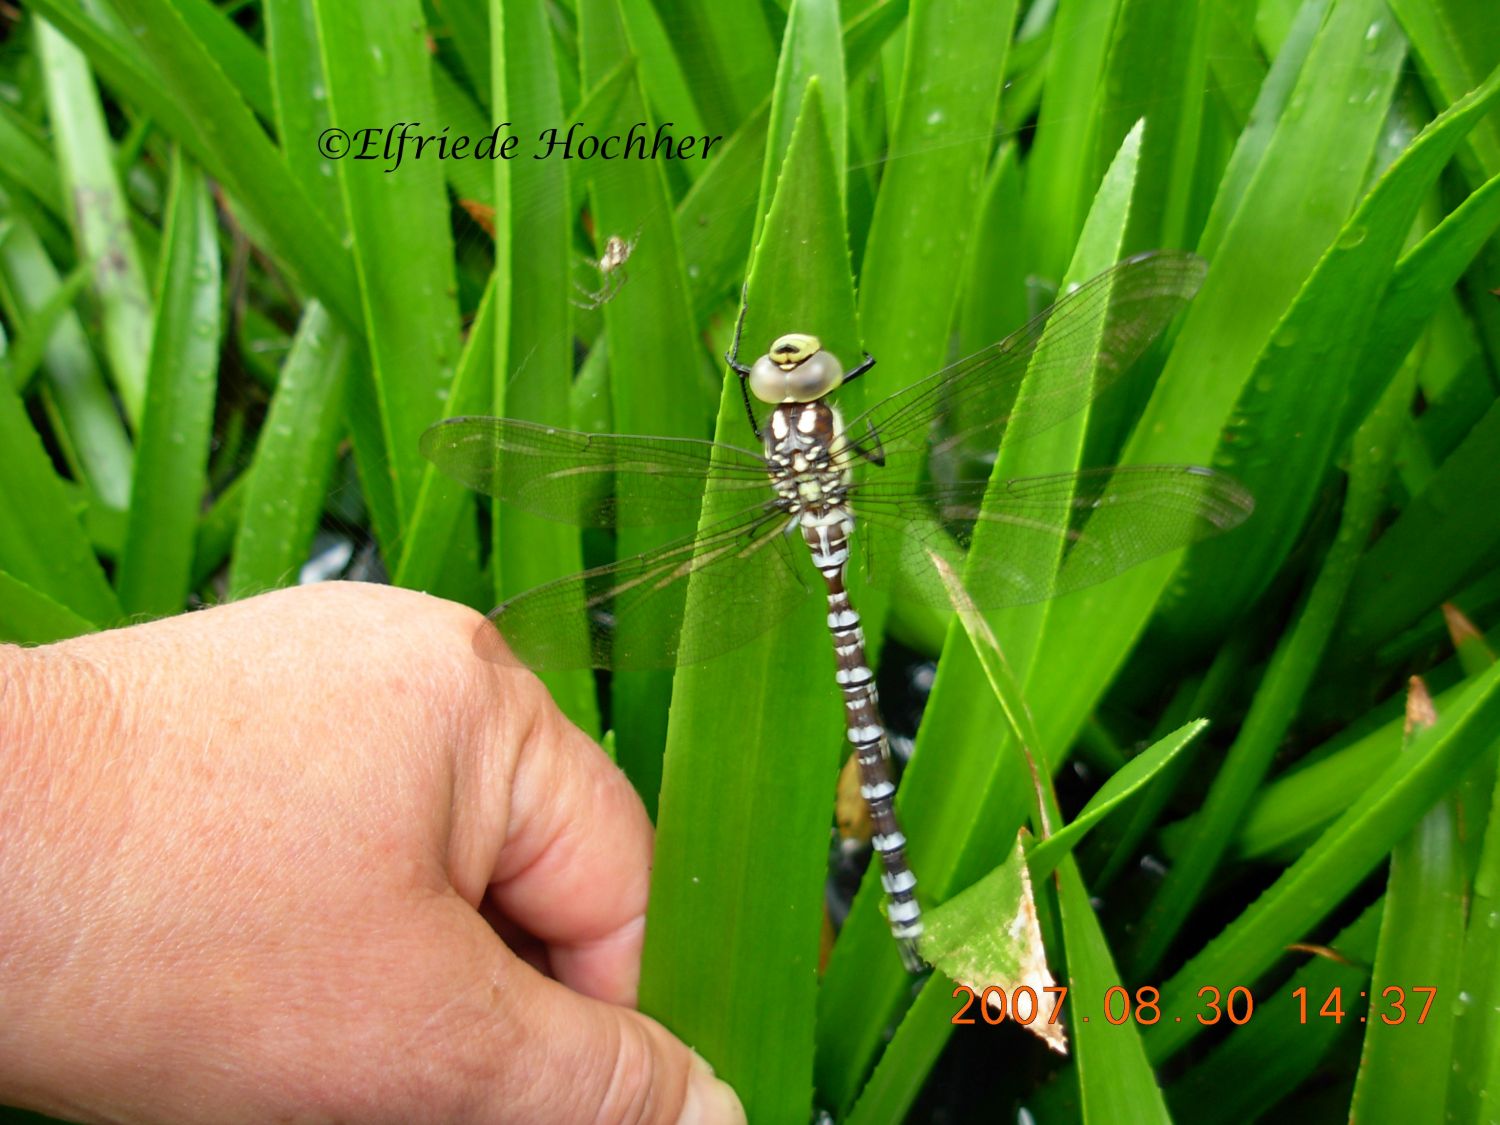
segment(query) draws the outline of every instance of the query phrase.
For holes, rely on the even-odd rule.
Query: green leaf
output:
[[[1454,1115],[1477,1119],[1485,1113],[1490,1099],[1489,1084],[1494,1080],[1495,1053],[1500,1041],[1500,978],[1495,971],[1500,950],[1494,938],[1500,900],[1500,803],[1492,794],[1478,862],[1474,866],[1457,985],[1458,1006],[1439,1014],[1441,1032],[1448,1033],[1447,1020],[1454,1017],[1452,1061],[1447,1092],[1447,1111]],[[1467,817],[1473,808],[1467,784],[1459,790],[1460,813]],[[1432,850],[1443,856],[1436,825],[1420,839],[1439,844]],[[1445,910],[1435,921],[1440,927],[1450,916]],[[1474,770],[1465,781],[1484,776],[1481,770]],[[1441,966],[1446,977],[1452,966],[1446,963]],[[1493,757],[1480,763],[1493,767]],[[1439,699],[1439,715],[1447,708]],[[1439,894],[1448,883],[1439,883]],[[1423,894],[1408,887],[1409,894]],[[1493,668],[1496,662],[1492,659],[1486,665]]]
[[[1256,803],[1248,810],[1237,837],[1235,858],[1255,859],[1278,853],[1285,854],[1299,842],[1314,836],[1356,800],[1365,787],[1394,760],[1401,746],[1403,718],[1399,713],[1360,739],[1330,753],[1315,746],[1307,755],[1308,763],[1290,771],[1261,789]],[[1186,834],[1179,832],[1169,851],[1180,855]],[[1452,697],[1438,699],[1440,708]]]
[[[1166,1123],[1171,1121],[1134,1020],[1113,1028],[1109,1020],[1094,1018],[1087,1021],[1074,1017],[1073,1038],[1084,1121]],[[1072,1011],[1083,1015],[1094,1004],[1107,1004],[1111,989],[1121,987],[1122,975],[1112,955],[1072,856],[1065,858],[1058,874],[1059,909],[1068,959],[1067,981],[1074,1004]],[[1175,995],[1163,986],[1161,996]]]
[[[235,24],[226,11],[205,0],[175,0],[175,6],[194,38],[201,42],[251,109],[258,115],[268,118],[272,115],[272,99],[267,63],[256,44]]]
[[[1418,70],[1437,107],[1449,106],[1478,84],[1479,78],[1496,63],[1493,47],[1493,10],[1482,0],[1393,0],[1390,6],[1411,41],[1418,60]],[[1500,124],[1493,119],[1481,123],[1468,142],[1485,178],[1500,174]]]
[[[1061,1025],[1049,1018],[1058,1001],[1046,991],[1057,984],[1047,965],[1025,853],[1019,836],[1009,858],[989,875],[927,915],[923,955],[951,979],[968,986],[977,1001],[976,1008],[987,1005],[989,988],[1000,989],[1003,1005],[1025,1003],[1014,998],[1021,986],[1032,989],[1032,1010],[1038,1017],[1025,1023],[1026,1030],[1041,1037],[1053,1051],[1066,1054],[1066,1038]],[[1002,1006],[999,1015],[1025,1014],[1026,1008]],[[968,1019],[987,1018],[983,1012],[970,1011]]]
[[[26,327],[25,334],[18,339],[6,358],[5,368],[12,386],[24,394],[32,378],[42,363],[53,334],[65,317],[71,315],[75,301],[92,279],[92,268],[86,263],[77,267],[47,298],[44,304],[36,310]]]
[[[451,488],[433,464],[425,469],[408,534],[408,542],[395,578],[396,584],[423,590],[436,581],[445,557],[455,541],[460,519],[472,513],[472,498],[462,490]],[[499,317],[498,268],[484,291],[460,357],[444,412],[453,415],[479,414],[489,408],[496,369],[496,322]]]
[[[4,570],[0,570],[0,640],[11,643],[30,644],[43,644],[95,631],[99,625],[85,618]]]
[[[1196,248],[1211,261],[1216,260],[1227,231],[1235,219],[1273,145],[1285,135],[1284,116],[1303,82],[1310,52],[1320,41],[1320,34],[1332,0],[1307,0],[1297,5],[1295,17],[1260,84],[1253,104],[1243,116],[1243,127],[1235,138],[1234,150],[1217,183],[1211,209]]]
[[[1028,269],[1054,277],[1068,259],[1083,222],[1107,153],[1112,156],[1123,135],[1102,136],[1100,117],[1106,108],[1099,95],[1114,26],[1121,17],[1119,0],[1103,0],[1099,3],[1060,5],[1038,120],[1038,130],[1025,187],[1022,258]],[[1135,126],[1134,116],[1118,124],[1127,130]]]
[[[1017,607],[986,615],[1020,684],[989,690],[968,640],[955,628],[950,630],[913,759],[897,798],[915,868],[927,894],[943,898],[978,877],[1024,819],[1028,802],[1038,825],[1060,823],[1056,815],[1046,822],[1039,811],[1050,793],[1045,753],[1024,695],[1034,670],[1030,659],[1051,610],[1047,604]],[[858,963],[841,956],[872,958],[867,935],[875,931],[878,885],[870,871],[833,958],[820,1012],[826,1024],[835,1010],[843,1027],[882,1026],[900,1000],[899,982],[882,978],[874,988],[868,967],[847,982],[833,975],[844,966],[852,972]],[[1069,272],[1069,280],[1080,280],[1114,262],[1126,229],[1139,147],[1138,129],[1127,138],[1099,190]],[[1087,411],[1030,440],[1003,445],[991,473],[991,490],[1002,489],[1009,478],[1076,465],[1081,452]],[[836,1048],[846,1069],[839,1080],[854,1081],[867,1059],[880,1046],[875,1036],[855,1036],[845,1030]],[[1005,548],[999,527],[986,522],[976,527],[970,558]],[[952,1024],[929,1024],[929,1035],[947,1035]],[[1002,733],[1007,722],[1022,732],[1017,740],[1007,740]],[[1097,932],[1097,921],[1074,920],[1084,933]],[[931,747],[945,747],[944,759],[935,763]],[[1045,354],[1045,336],[1037,354]]]
[[[689,0],[661,0],[655,6],[695,95],[705,127],[715,133],[730,133],[753,112],[771,83],[774,37],[766,22],[763,6],[750,0],[721,0],[710,8]]]
[[[41,205],[50,209],[55,218],[66,219],[66,211],[61,205],[63,198],[57,169],[45,145],[43,135],[10,104],[0,102],[0,165],[6,169],[6,175],[16,186],[24,189]]]
[[[229,483],[215,499],[199,522],[195,545],[193,569],[190,584],[194,589],[202,589],[221,568],[229,557],[244,511],[247,475],[241,474]]]
[[[1365,159],[1378,133],[1401,60],[1401,42],[1377,16],[1381,0],[1344,0],[1322,29],[1292,99],[1299,112],[1285,113],[1213,260],[1205,284],[1190,308],[1155,390],[1120,461],[1130,463],[1202,463],[1214,456],[1234,403],[1277,322],[1340,227],[1347,208],[1362,187]],[[1171,559],[1141,565],[1113,582],[1056,603],[1038,663],[1056,672],[1030,694],[1046,746],[1066,746],[1139,635],[1173,571]],[[1311,193],[1320,200],[1317,209],[1302,205]],[[1233,461],[1226,455],[1219,463],[1233,471]]]
[[[489,23],[489,4],[484,0],[443,0],[442,4],[427,4],[426,8],[434,36],[446,41],[460,60],[468,86],[483,103],[483,108],[489,110],[491,92],[490,46],[493,40]]]
[[[1142,119],[1145,123],[1136,200],[1123,250],[1126,254],[1189,244],[1188,210],[1194,185],[1192,156],[1201,126],[1205,88],[1207,39],[1212,5],[1163,5],[1151,0],[1123,0],[1119,9],[1099,92],[1094,95],[1099,115],[1095,169],[1107,168],[1125,135]]]
[[[162,0],[118,0],[119,15],[133,30],[141,56],[121,65],[131,67],[130,89],[160,116],[164,126],[215,177],[223,181],[237,203],[264,233],[270,249],[298,281],[353,326],[362,323],[362,306],[358,298],[353,269],[334,234],[226,74],[206,45],[196,38],[176,7]],[[97,66],[101,55],[117,57],[99,42],[103,34],[91,30],[88,41]],[[49,17],[56,14],[56,0],[46,0],[39,6]],[[75,21],[64,29],[74,35]]]
[[[716,396],[719,387],[706,373],[692,323],[681,256],[662,170],[650,161],[626,160],[596,165],[589,182],[592,214],[597,231],[629,237],[639,231],[629,267],[630,279],[602,310],[610,347],[610,390],[614,428],[621,433],[705,437],[712,417],[710,390]],[[668,701],[673,691],[670,674],[663,672],[634,672],[613,677],[611,701],[619,761],[652,811],[662,784],[662,750],[666,737]],[[628,40],[613,0],[584,0],[579,9],[581,68],[586,86],[598,82],[628,52]],[[629,123],[649,121],[638,71],[623,84],[615,120]],[[633,555],[665,542],[672,532],[664,529],[633,529],[617,537],[617,555]],[[732,4],[724,9],[725,26],[733,24],[741,13]],[[672,18],[663,12],[663,22],[672,29]],[[744,43],[748,58],[754,43]]]
[[[1327,474],[1347,432],[1342,419],[1362,419],[1368,414],[1395,373],[1395,363],[1371,364],[1362,346],[1405,239],[1421,203],[1467,133],[1490,111],[1500,93],[1499,69],[1483,86],[1438,117],[1409,145],[1349,218],[1266,343],[1239,399],[1224,440],[1237,476],[1258,499],[1255,518],[1237,534],[1197,549],[1179,581],[1190,586],[1175,611],[1202,629],[1246,606],[1292,550],[1319,493],[1309,485]],[[1212,581],[1195,583],[1192,575],[1200,566]],[[1276,441],[1272,435],[1294,434],[1291,441]]]
[[[1062,856],[1072,851],[1087,833],[1107,815],[1144,786],[1173,760],[1208,725],[1207,720],[1199,719],[1184,725],[1131,759],[1102,785],[1073,819],[1031,849],[1028,861],[1033,878],[1042,879],[1056,867]]]
[[[1377,864],[1418,821],[1467,766],[1494,746],[1494,732],[1500,728],[1500,668],[1499,664],[1472,682],[1437,724],[1414,739],[1411,750],[1384,771],[1354,805],[1311,846],[1257,901],[1162,986],[1163,993],[1191,992],[1209,983],[1226,989],[1232,984],[1251,986],[1283,956],[1288,943],[1298,941]],[[1170,1025],[1164,1021],[1146,1031],[1146,1044],[1154,1061],[1160,1062],[1183,1047],[1203,1029],[1193,1021]]]
[[[1493,405],[1427,484],[1363,558],[1349,593],[1349,610],[1342,627],[1346,641],[1367,649],[1397,634],[1456,590],[1466,575],[1491,556],[1500,538],[1500,512],[1472,482],[1485,477],[1500,457],[1500,405]]]
[[[747,646],[716,660],[679,668],[674,683],[640,995],[642,1007],[696,1048],[738,1092],[751,1120],[804,1120],[810,1112],[819,936],[821,932],[825,849],[840,755],[841,711],[821,598],[807,597],[795,614]],[[838,187],[818,81],[810,83],[779,181],[750,278],[744,337],[747,347],[799,324],[815,331],[835,355],[848,355],[854,348],[854,302]],[[721,398],[717,435],[737,441],[747,428],[737,380],[729,380]],[[775,270],[776,247],[799,246],[799,269],[787,276]],[[709,493],[702,525],[724,518],[727,493]],[[720,742],[728,731],[744,752],[726,753]],[[687,612],[691,619],[698,585],[690,579]],[[798,700],[796,723],[787,721],[786,700]],[[884,956],[896,964],[895,948],[887,934]]]
[[[1252,992],[1243,984],[1220,989],[1218,1026],[1232,1026],[1228,1038],[1166,1091],[1177,1125],[1205,1125],[1261,1115],[1290,1094],[1327,1062],[1338,1041],[1353,1031],[1360,991],[1369,992],[1370,973],[1384,900],[1372,905],[1333,938],[1327,951],[1308,958],[1274,993]],[[1347,1018],[1341,1021],[1318,1013],[1336,989],[1343,999]],[[1205,1003],[1213,997],[1190,992],[1172,1000],[1185,1006],[1192,998],[1205,1018],[1213,1018]],[[1289,1031],[1296,1035],[1296,1049],[1289,1049]]]
[[[755,445],[722,364],[747,276],[746,359],[780,331],[815,330],[847,361],[867,346],[880,365],[839,394],[847,413],[989,344],[1051,302],[1065,273],[1082,278],[1136,250],[1195,245],[1212,269],[1178,333],[1076,420],[1000,452],[999,476],[1134,461],[1211,463],[1252,479],[1258,513],[1223,542],[1047,604],[989,615],[1015,681],[986,671],[952,612],[850,583],[894,734],[917,737],[898,800],[930,926],[1009,856],[1027,819],[1054,829],[1027,857],[1076,1057],[971,1062],[989,1028],[952,1029],[961,1001],[942,972],[916,979],[898,968],[874,875],[845,912],[850,841],[826,883],[830,793],[843,744],[814,572],[807,613],[764,644],[673,676],[546,675],[567,715],[597,733],[599,684],[628,775],[661,813],[642,998],[747,1093],[753,1121],[967,1119],[1025,1110],[1039,1120],[1164,1120],[1163,1088],[1175,1121],[1346,1119],[1373,1118],[1484,1120],[1499,1082],[1495,708],[1436,764],[1428,734],[1403,754],[1401,685],[1418,673],[1459,728],[1490,656],[1446,627],[1452,602],[1486,636],[1500,624],[1496,379],[1500,342],[1500,121],[1494,112],[1494,0],[1225,0],[1221,3],[752,0],[405,0],[398,10],[287,0],[35,0],[0,62],[0,341],[0,636],[36,643],[123,620],[110,580],[138,581],[143,528],[165,510],[176,607],[293,580],[314,530],[357,547],[348,574],[418,586],[475,605],[659,542],[545,523],[459,490],[415,458],[412,436],[440,413],[497,413],[590,431],[629,430]],[[117,233],[145,284],[169,268],[172,160],[193,162],[211,184],[211,231],[225,261],[213,424],[181,451],[128,424],[119,371],[149,357],[120,343],[153,307],[74,299]],[[638,123],[716,139],[706,160],[471,159],[333,160],[317,142],[334,125],[382,130],[421,118],[421,133],[623,132]],[[1151,982],[1121,972],[1117,956],[1141,932],[1160,860],[1186,917]],[[1421,1031],[1357,1024],[1358,992],[1438,983],[1441,994]],[[1256,990],[1253,1019],[1220,1022],[1187,1052],[1208,985]],[[1101,1002],[1160,985],[1162,1022],[1110,1027]],[[585,305],[610,236],[637,240],[608,300]],[[1336,624],[1307,601],[1351,555],[1358,559]],[[1357,547],[1334,537],[1351,498],[1375,513]],[[1375,449],[1394,466],[1389,487],[1366,501]],[[769,614],[750,560],[741,604]],[[1468,919],[1455,938],[1453,889],[1468,877]],[[494,207],[493,238],[453,208]],[[72,190],[109,181],[108,215]],[[1317,1009],[1336,986],[1350,1015],[1338,1024]],[[839,932],[831,952],[818,945],[822,902]],[[860,521],[855,554],[891,544]],[[1384,390],[1385,435],[1362,429]],[[1216,732],[1178,749],[1202,715]],[[1420,850],[1452,822],[1457,845]],[[191,310],[160,331],[183,340]]]
[[[632,49],[636,57],[645,94],[659,121],[671,121],[681,133],[699,135],[709,132],[694,101],[694,91],[672,48],[669,35],[654,6],[647,0],[625,0],[620,5]],[[703,170],[699,164],[689,161],[682,166],[688,177],[695,181]]]
[[[1348,491],[1337,535],[1311,589],[1273,655],[1242,726],[1190,828],[1180,858],[1159,888],[1137,930],[1134,970],[1144,976],[1156,970],[1188,914],[1206,888],[1300,707],[1325,651],[1383,503],[1383,492],[1411,388],[1408,382],[1393,387],[1356,438]]]
[[[560,426],[569,422],[569,391],[574,355],[572,346],[574,285],[567,201],[570,197],[568,165],[563,161],[497,161],[495,196],[509,205],[497,208],[496,281],[510,312],[500,316],[494,355],[492,410],[505,416]],[[497,5],[491,21],[505,30],[495,44],[493,103],[503,120],[557,121],[562,118],[562,103],[543,5],[533,0],[509,0]],[[493,588],[496,601],[584,568],[578,532],[514,509],[504,509],[495,521]],[[588,732],[599,733],[600,721],[593,673],[585,669],[543,674],[545,684],[570,718]],[[557,627],[584,630],[581,619]]]
[[[1500,225],[1500,174],[1496,175],[1464,200],[1399,261],[1372,324],[1359,368],[1377,371],[1400,362],[1413,347],[1423,329],[1444,300],[1451,300],[1453,287]],[[1346,430],[1357,420],[1345,418]]]
[[[1004,72],[1004,56],[1017,6],[957,0],[920,6],[907,23],[905,89],[913,93],[901,101],[888,147],[896,153],[921,152],[921,159],[893,161],[884,169],[864,253],[859,290],[859,314],[865,347],[880,363],[863,381],[865,401],[873,402],[941,366],[948,357],[946,343],[956,310],[962,245],[975,221]],[[867,882],[835,947],[819,1002],[817,1086],[835,1107],[851,1105],[882,1041],[882,1028],[906,991],[907,981],[894,956],[874,885]],[[865,598],[866,637],[876,637],[885,611],[881,601]],[[908,837],[916,843],[918,825],[908,824]],[[902,796],[902,808],[919,806]],[[869,549],[881,550],[878,534]]]
[[[17,583],[56,604],[83,620],[101,625],[113,623],[120,615],[120,608],[81,525],[76,508],[55,472],[19,396],[6,380],[0,386],[0,444],[7,452],[0,460],[0,567]],[[23,622],[37,619],[40,609],[18,612]]]
[[[31,6],[86,54],[91,65],[112,88],[123,93],[150,115],[167,134],[186,144],[203,165],[218,175],[220,166],[209,146],[202,144],[192,121],[192,99],[181,103],[167,90],[140,47],[126,31],[120,15],[111,7],[84,7],[67,0],[40,0]]]
[[[1368,991],[1370,1014],[1365,1023],[1363,1049],[1350,1114],[1369,1122],[1417,1120],[1443,1104],[1454,1068],[1452,1047],[1458,1006],[1448,1000],[1458,996],[1468,889],[1460,837],[1460,816],[1456,795],[1449,795],[1424,815],[1409,837],[1392,849],[1379,941]],[[1424,687],[1416,681],[1409,692],[1409,712],[1415,730],[1429,726],[1434,716]],[[1435,1002],[1424,1020],[1403,1018],[1393,1026],[1398,1010],[1391,1002],[1401,996],[1401,1015],[1419,1016],[1426,997],[1412,988],[1418,985],[1436,989],[1443,1002]]]
[[[338,179],[336,161],[326,156],[316,141],[334,122],[327,92],[327,82],[314,6],[304,0],[264,0],[268,61],[275,97],[276,124],[288,168],[330,227],[342,231],[347,230],[347,219]]]
[[[161,615],[182,611],[189,591],[198,515],[205,494],[221,329],[220,261],[214,209],[205,176],[179,152],[174,160],[168,224],[149,363],[139,449],[118,582],[121,601],[127,613]]]
[[[104,504],[123,511],[128,502],[133,456],[126,430],[94,358],[81,320],[71,311],[64,311],[48,336],[43,352],[42,369],[45,394],[65,455],[77,477],[86,481]],[[8,317],[28,335],[32,325],[52,306],[63,283],[34,230],[17,215],[13,215],[9,234],[0,245],[0,292]],[[0,211],[8,207],[11,198],[0,187]]]
[[[799,0],[791,6],[778,66],[767,139],[767,159],[763,162],[757,215],[762,215],[769,207],[783,159],[800,116],[802,92],[813,78],[818,79],[834,152],[835,168],[847,167],[847,123],[843,47],[838,20],[838,5],[830,0]]]
[[[746,276],[756,210],[756,198],[744,185],[754,183],[765,158],[770,107],[768,101],[722,144],[717,157],[684,198],[677,210],[677,225],[685,271],[690,289],[694,322],[701,322],[721,300],[724,291]]]
[[[423,430],[438,417],[459,351],[452,256],[443,183],[437,162],[412,160],[398,175],[387,173],[388,159],[363,160],[358,148],[338,165],[351,230],[364,327],[387,462],[362,468],[363,473],[388,472],[394,477],[397,512],[403,523],[410,519],[423,470],[417,442]],[[426,42],[417,0],[369,8],[316,0],[315,9],[321,35],[330,102],[336,124],[354,135],[369,122],[419,122],[432,117],[433,101]],[[393,127],[397,143],[404,125]]]
[[[843,1119],[850,1125],[881,1125],[904,1116],[938,1058],[946,1038],[933,1032],[935,1027],[952,1026],[953,1016],[962,1002],[948,980],[935,974],[925,984],[897,1029],[869,1080],[858,1092],[858,1100]]]
[[[242,515],[236,532],[229,581],[229,597],[238,598],[296,582],[298,568],[306,560],[335,458],[353,341],[320,304],[313,302],[306,307],[291,350],[281,368],[276,388],[246,481]]]

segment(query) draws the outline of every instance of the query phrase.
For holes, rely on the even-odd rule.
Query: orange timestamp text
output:
[[[998,1024],[1008,1020],[1028,1026],[1043,1014],[1047,1023],[1056,1023],[1069,993],[1068,986],[1045,986],[1042,993],[1053,998],[1048,1011],[1030,986],[1020,984],[1009,992],[997,986],[990,986],[977,993],[966,985],[958,985],[952,995],[965,1001],[951,1021],[955,1026],[979,1022],[967,1013],[978,999],[979,1016],[985,1023]],[[1099,1015],[1108,1023],[1117,1025],[1132,1021],[1143,1026],[1153,1025],[1162,1019],[1160,992],[1155,986],[1143,985],[1132,992],[1117,984],[1105,991]],[[1254,1010],[1254,999],[1248,987],[1236,986],[1223,995],[1215,986],[1206,986],[1197,993],[1199,1005],[1192,1015],[1203,1025],[1212,1026],[1224,1019],[1235,1026],[1248,1022]],[[1091,1017],[1084,1012],[1077,1017],[1087,1023]]]
[[[1096,1016],[1113,1026],[1133,1021],[1140,1026],[1151,1026],[1166,1018],[1173,1023],[1195,1018],[1203,1027],[1224,1023],[1239,1027],[1249,1022],[1257,1005],[1249,987],[1238,985],[1224,991],[1210,984],[1198,989],[1191,1010],[1164,1018],[1160,990],[1148,984],[1131,991],[1118,984],[1105,991]],[[952,996],[963,1002],[951,1018],[952,1025],[998,1024],[1009,1021],[1028,1026],[1039,1019],[1048,1024],[1057,1024],[1070,989],[1063,985],[1046,986],[1038,990],[1022,984],[1008,990],[994,984],[979,991],[961,983],[954,988]],[[1318,1006],[1316,997],[1310,997],[1305,987],[1292,990],[1300,1023],[1329,1018],[1340,1024],[1347,1017],[1363,1023],[1374,1017],[1393,1027],[1410,1018],[1417,1024],[1425,1023],[1437,989],[1418,985],[1409,989],[1394,985],[1381,989],[1377,998],[1384,1008],[1378,1011],[1375,994],[1359,991],[1359,1004],[1369,1004],[1368,1014],[1345,1009],[1343,990],[1335,986]],[[1407,996],[1424,997],[1419,1013]],[[1074,1017],[1089,1023],[1091,1014],[1083,1011]]]

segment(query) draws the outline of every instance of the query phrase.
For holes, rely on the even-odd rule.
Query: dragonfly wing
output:
[[[665,668],[709,659],[747,643],[786,617],[812,589],[796,570],[787,531],[791,516],[768,504],[654,550],[546,584],[507,600],[489,615],[507,645],[488,645],[485,654],[503,662],[521,662],[537,670],[589,667],[621,669]],[[585,619],[588,628],[559,628],[559,622],[573,622]],[[694,578],[691,605],[688,596],[688,578]]]
[[[929,552],[938,553],[962,576],[976,606],[989,608],[1040,601],[1104,581],[1150,558],[1234,528],[1254,510],[1251,496],[1233,477],[1193,465],[1119,467],[1011,480],[987,492],[984,483],[900,483],[877,481],[858,489],[853,502],[860,517],[901,530],[881,546],[889,554],[872,565],[871,580],[903,590],[931,605],[950,606],[946,590],[934,572]]]
[[[749,451],[718,443],[680,438],[580,433],[513,419],[489,417],[458,417],[434,424],[421,437],[420,451],[443,472],[470,487],[542,517],[581,526],[646,526],[696,522],[705,490],[741,492],[748,504],[766,499],[767,471],[763,458]]]
[[[1014,440],[1035,434],[1076,413],[1122,377],[1200,287],[1208,265],[1190,253],[1158,252],[1127,259],[1084,283],[1007,338],[917,382],[868,409],[850,421],[845,430],[860,450],[880,449],[894,453],[924,451],[936,439],[935,452],[967,441],[993,453],[1004,433]]]

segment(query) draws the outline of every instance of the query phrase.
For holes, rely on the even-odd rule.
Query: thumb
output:
[[[447,1009],[469,1028],[448,1041],[475,1056],[458,1061],[457,1072],[478,1080],[476,1121],[612,1123],[635,1125],[745,1125],[746,1115],[731,1087],[715,1077],[709,1065],[659,1023],[635,1011],[573,992],[504,950],[479,987],[468,991],[470,996],[487,997],[486,1013],[478,1020]]]
[[[746,1125],[746,1115],[732,1087],[716,1077],[711,1066],[656,1021],[637,1012],[586,997],[577,997],[582,1008],[589,1009],[595,1018],[588,1023],[592,1033],[581,1047],[592,1056],[594,1066],[587,1071],[591,1086],[576,1090],[582,1097],[580,1108],[587,1116],[566,1115],[560,1119],[671,1125]],[[578,1087],[578,1075],[561,1074],[566,1089]],[[540,978],[550,989],[557,988],[550,980]]]

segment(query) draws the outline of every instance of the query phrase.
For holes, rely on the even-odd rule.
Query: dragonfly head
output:
[[[830,393],[840,385],[844,377],[842,367],[833,355],[822,349],[819,339],[811,335],[794,333],[781,336],[773,342],[768,353],[758,359],[752,367],[749,382],[752,393],[760,400],[770,404],[812,402]]]

